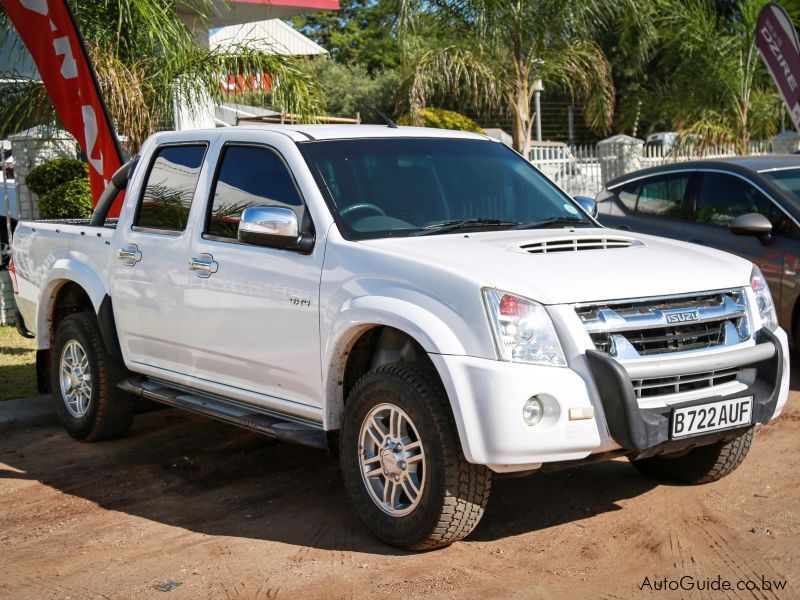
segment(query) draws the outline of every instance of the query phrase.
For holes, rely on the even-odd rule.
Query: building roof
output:
[[[271,19],[238,25],[232,25],[213,30],[209,34],[209,47],[214,48],[224,48],[238,44],[247,44],[263,51],[274,54],[309,56],[328,53],[325,49],[279,19]]]
[[[299,15],[323,11],[334,11],[339,9],[339,0],[188,0],[177,5],[177,10],[188,24],[203,23],[212,28],[254,22],[267,19],[283,19]]]

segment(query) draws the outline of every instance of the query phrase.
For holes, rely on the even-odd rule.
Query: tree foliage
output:
[[[92,213],[91,190],[88,179],[76,179],[62,184],[40,196],[38,206],[41,217],[45,219],[86,219],[91,217]]]
[[[440,108],[425,108],[420,110],[420,114],[418,116],[422,118],[422,124],[427,127],[452,130],[467,131],[478,133],[484,133],[484,130],[473,120],[466,116],[456,112]],[[415,124],[413,119],[408,115],[403,115],[397,122],[401,125],[411,125]]]
[[[291,20],[294,27],[329,51],[331,57],[336,63],[363,67],[371,74],[382,72],[396,68],[400,63],[400,46],[394,30],[397,17],[395,2],[371,0],[341,0],[339,11],[322,12],[296,17]]]
[[[396,101],[396,93],[399,83],[399,77],[396,70],[375,71],[370,73],[365,65],[357,64],[344,64],[322,57],[310,62],[310,76],[315,80],[326,100],[326,107],[329,114],[337,116],[354,117],[359,114],[364,123],[385,123],[377,110],[392,114]]]
[[[630,131],[640,122],[644,131],[680,130],[685,140],[707,145],[733,143],[739,153],[745,153],[750,139],[765,139],[776,133],[781,121],[782,101],[755,48],[756,19],[766,0],[655,0],[648,9],[658,35],[649,40],[647,68],[640,72],[625,72],[625,47],[616,45],[610,52],[620,86],[619,128]],[[796,21],[798,14],[798,1],[782,2]]]
[[[621,14],[631,15],[632,26],[646,35],[648,22],[639,20],[635,11],[638,1],[622,0],[613,3],[588,0],[551,0],[503,2],[488,0],[433,0],[429,2],[403,0],[400,21],[401,30],[413,42],[408,45],[406,88],[407,108],[412,117],[442,93],[470,98],[478,106],[503,107],[512,116],[514,147],[523,154],[529,152],[531,131],[534,121],[532,102],[537,80],[541,80],[547,88],[556,88],[585,103],[587,123],[596,131],[605,132],[610,129],[614,111],[615,93],[608,60],[595,40],[598,32],[611,26]],[[419,50],[420,40],[425,38],[418,26],[420,13],[428,17],[426,22],[447,31],[450,45]]]
[[[25,178],[26,184],[31,190],[39,196],[38,208],[43,219],[50,219],[90,218],[92,211],[91,193],[88,177],[88,169],[85,164],[76,159],[64,158],[58,158],[33,168]]]
[[[313,80],[295,58],[271,54],[247,44],[240,44],[222,49],[201,48],[195,43],[195,33],[177,14],[174,3],[161,0],[107,0],[103,2],[73,2],[72,6],[97,72],[100,84],[119,134],[129,137],[128,148],[134,151],[151,132],[171,123],[176,103],[198,111],[210,101],[224,99],[221,84],[229,73],[268,73],[277,84],[272,87],[271,99],[275,108],[309,117],[322,111],[323,103]],[[0,126],[10,132],[54,118],[52,107],[47,100],[41,85],[31,82],[0,86],[0,100],[4,108],[0,118]],[[3,13],[3,31],[8,32],[13,26]],[[200,9],[210,10],[210,4],[200,1]],[[204,28],[202,14],[197,28]]]
[[[65,158],[61,157],[37,166],[30,171],[25,178],[25,182],[28,188],[38,195],[44,194],[54,189],[58,186],[71,180],[82,178],[88,178],[89,173],[86,164],[74,158]]]

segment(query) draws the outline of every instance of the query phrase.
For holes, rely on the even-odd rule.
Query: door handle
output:
[[[214,261],[212,255],[205,253],[197,257],[191,258],[189,262],[189,270],[194,272],[198,278],[209,278],[212,274],[217,272],[218,268],[218,263]]]
[[[691,238],[686,240],[687,242],[702,245],[707,245],[705,241],[700,239],[695,238]]]
[[[117,255],[119,260],[126,266],[135,266],[143,257],[136,244],[132,244],[132,245],[118,249]]]
[[[619,225],[615,227],[617,229],[625,231],[631,231],[631,230],[630,226],[624,225]]]

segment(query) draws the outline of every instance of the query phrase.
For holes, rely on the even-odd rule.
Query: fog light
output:
[[[532,426],[540,422],[544,414],[544,407],[541,401],[535,397],[530,397],[523,406],[523,420],[527,425]]]

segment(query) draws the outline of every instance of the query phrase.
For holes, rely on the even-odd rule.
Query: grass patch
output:
[[[0,401],[39,395],[36,388],[35,359],[35,341],[21,336],[14,327],[0,327]]]

